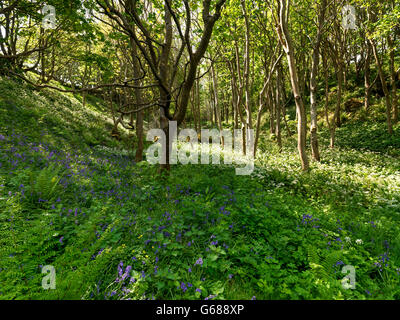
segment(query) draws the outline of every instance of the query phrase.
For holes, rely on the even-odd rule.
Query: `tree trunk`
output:
[[[337,78],[338,82],[337,101],[335,112],[335,117],[336,127],[341,127],[341,106],[342,102],[343,82],[343,64],[341,59],[339,57],[338,64]]]
[[[364,108],[367,112],[369,110],[370,102],[370,98],[371,92],[370,94],[371,88],[370,72],[371,52],[371,48],[370,44],[368,40],[366,40],[366,55],[364,69],[364,83],[365,87],[364,92]]]
[[[160,80],[159,80],[162,84],[159,89],[160,103],[160,128],[164,131],[167,145],[164,149],[165,151],[165,155],[166,163],[160,165],[160,172],[165,170],[170,171],[170,156],[172,149],[172,141],[170,141],[169,121],[171,120],[171,117],[169,109],[171,101],[171,95],[168,91],[168,77],[170,69],[168,61],[172,45],[173,32],[172,21],[172,17],[170,12],[166,4],[164,11],[165,33],[165,42],[161,52],[159,71],[160,69]],[[171,0],[165,0],[170,3],[171,5]]]
[[[143,141],[143,133],[144,111],[142,110],[137,113],[136,118],[136,129],[137,143],[137,147],[135,155],[135,162],[141,162],[143,159],[143,150],[144,146]],[[136,43],[131,39],[133,67],[133,78],[140,78],[140,68],[138,60],[137,61],[138,52]],[[138,106],[142,104],[143,102],[141,90],[138,88],[134,89],[135,95],[135,99]],[[135,80],[134,85],[139,87],[141,84],[141,80]]]
[[[390,52],[389,57],[390,55],[390,64],[392,95],[392,104],[393,122],[395,125],[398,121],[398,103],[397,90],[396,79],[395,60],[395,56],[394,52],[395,52],[394,42],[390,35],[389,37],[388,35],[388,43]]]
[[[319,60],[319,52],[321,39],[323,30],[322,31],[325,20],[325,13],[327,5],[325,0],[321,0],[321,6],[319,16],[318,18],[319,22],[318,28],[317,35],[313,49],[312,61],[312,65],[310,79],[310,109],[311,117],[310,138],[312,153],[312,159],[319,162],[320,160],[320,155],[318,146],[317,127],[318,126],[317,121],[317,80]]]
[[[298,123],[297,127],[298,135],[298,151],[299,153],[303,171],[309,171],[309,163],[306,151],[306,131],[307,129],[305,107],[301,94],[294,56],[294,48],[288,28],[288,18],[286,4],[286,0],[280,0],[280,5],[278,34],[279,37],[286,54],[288,62],[291,84],[296,106],[296,112],[298,116]],[[288,5],[291,3],[288,0]]]
[[[200,79],[197,79],[196,82],[196,109],[198,125],[198,129],[200,132],[201,128],[202,122],[201,116],[200,101]],[[200,76],[198,73],[198,77]],[[198,72],[199,74],[199,71]]]
[[[263,87],[259,94],[259,106],[257,114],[256,128],[256,132],[254,148],[254,158],[256,157],[256,153],[258,145],[259,136],[261,123],[261,118],[263,109],[267,99],[268,101],[268,97],[269,89],[270,89],[269,84],[276,67],[278,66],[280,76],[279,76],[281,79],[281,71],[280,67],[281,67],[280,63],[282,55],[282,53],[277,59],[270,71],[268,76],[264,81]],[[279,89],[280,91],[282,88],[282,83]],[[269,101],[266,104],[270,105]],[[280,127],[279,130],[280,132]]]
[[[270,114],[270,135],[275,134],[275,100],[271,91],[269,87],[269,89],[267,93],[268,101],[271,103],[268,103],[268,106]]]
[[[217,78],[215,72],[214,63],[212,63],[211,68],[211,72],[213,85],[214,97],[214,107],[216,118],[216,122],[220,131],[221,133],[222,131],[221,114],[220,109],[218,95],[218,85]],[[224,144],[224,140],[222,136],[221,137],[221,142],[223,146]]]
[[[325,102],[324,109],[325,117],[330,134],[330,148],[334,148],[335,140],[335,115],[332,121],[332,125],[329,119],[329,112],[328,108],[329,104],[329,84],[327,60],[325,52],[324,51],[322,55],[324,72],[325,92]]]
[[[252,112],[250,90],[249,82],[250,78],[250,29],[249,22],[246,5],[246,0],[241,0],[242,11],[245,21],[246,32],[245,33],[245,54],[244,59],[245,63],[244,70],[244,78],[245,98],[245,102],[246,122],[243,128],[243,154],[247,154],[246,145],[246,137],[247,129],[253,129],[252,118]]]
[[[231,75],[231,79],[230,84],[231,82],[232,102],[232,107],[233,123],[234,129],[237,129],[238,127],[238,120],[237,103],[238,99],[237,94],[238,91],[235,79],[234,78],[235,75],[234,64],[229,63],[229,67]]]
[[[392,108],[390,94],[387,85],[380,60],[378,55],[376,46],[373,40],[370,40],[371,45],[375,59],[377,65],[378,71],[385,97],[386,105],[386,114],[388,130],[388,133],[391,134],[393,133],[392,125],[391,112],[391,106]]]
[[[275,107],[276,121],[276,125],[275,132],[277,140],[278,147],[280,153],[282,150],[281,127],[281,77],[281,72],[280,68],[277,68],[276,73],[276,80],[277,84],[276,89],[276,103]]]

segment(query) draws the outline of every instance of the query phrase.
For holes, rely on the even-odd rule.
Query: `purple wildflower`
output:
[[[122,276],[123,270],[123,262],[121,261],[118,266],[118,275],[121,276]]]
[[[122,280],[125,280],[128,276],[132,268],[129,264],[126,269],[124,274],[122,276]]]
[[[187,288],[184,282],[181,282],[180,288],[183,290],[184,293],[187,289]]]

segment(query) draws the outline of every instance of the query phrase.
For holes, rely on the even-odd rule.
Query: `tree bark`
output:
[[[386,107],[386,114],[388,130],[388,134],[392,134],[393,132],[391,114],[391,109],[392,107],[390,94],[388,89],[380,59],[378,55],[376,46],[373,40],[370,39],[370,41],[373,52],[378,70],[378,71],[385,97]]]
[[[329,119],[329,112],[328,108],[329,104],[329,84],[328,79],[329,81],[328,72],[327,60],[326,53],[324,52],[322,53],[323,65],[324,72],[325,92],[325,100],[324,111],[327,124],[330,134],[330,148],[334,148],[335,140],[335,128],[336,130],[335,123],[335,114],[332,121],[332,125]]]
[[[318,139],[317,132],[318,128],[317,119],[317,80],[319,60],[319,53],[321,40],[325,18],[325,13],[327,5],[327,0],[322,0],[318,18],[319,21],[317,34],[315,42],[313,48],[312,61],[312,65],[310,79],[310,106],[311,120],[310,135],[312,154],[312,159],[319,162],[320,160],[320,155],[318,145]]]
[[[368,111],[370,106],[371,87],[370,72],[371,52],[371,47],[369,42],[366,38],[366,55],[364,69],[364,88],[365,86],[364,93],[364,108],[367,112]]]
[[[395,52],[394,42],[391,36],[389,34],[388,38],[388,42],[390,53],[389,52],[390,61],[391,83],[392,90],[391,94],[392,104],[393,122],[395,125],[398,121],[398,103],[397,90],[396,79],[395,60],[395,56],[394,52]]]
[[[252,116],[252,111],[250,91],[249,81],[250,79],[250,28],[248,15],[246,5],[246,0],[241,0],[242,11],[245,21],[245,41],[244,68],[244,72],[243,76],[244,78],[245,100],[246,123],[242,129],[243,147],[243,154],[247,154],[246,145],[247,129],[253,129]]]
[[[289,10],[290,0],[280,0],[279,20],[279,24],[277,29],[278,35],[287,57],[290,75],[291,84],[296,106],[296,112],[298,116],[298,123],[297,127],[298,135],[298,141],[297,145],[303,171],[309,171],[309,163],[306,151],[306,131],[307,129],[305,107],[301,94],[294,56],[294,49],[291,36],[288,29],[288,19],[287,10]]]
[[[222,131],[221,113],[220,109],[218,95],[218,84],[214,66],[214,63],[212,63],[211,68],[211,72],[213,85],[214,97],[214,103],[216,119],[216,122],[221,133]],[[224,140],[222,136],[221,137],[221,142],[223,146],[224,144]]]
[[[144,111],[142,110],[137,113],[136,118],[136,129],[137,143],[137,147],[135,155],[135,162],[141,162],[143,159],[143,151],[144,147],[143,138],[143,133]],[[137,46],[135,42],[131,40],[132,51],[133,69],[133,78],[140,78],[140,68],[138,60],[138,53]],[[138,88],[134,89],[135,95],[136,104],[140,106],[143,102],[141,90]],[[135,86],[141,86],[141,80],[137,80],[134,82]]]
[[[280,68],[276,68],[276,85],[277,83],[276,90],[276,107],[275,111],[276,117],[276,125],[275,132],[277,140],[278,147],[280,153],[282,150],[281,127],[281,81],[282,79],[281,72]]]

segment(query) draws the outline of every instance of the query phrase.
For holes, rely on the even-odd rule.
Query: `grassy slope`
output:
[[[0,299],[82,299],[160,298],[181,299],[209,298],[244,299],[265,299],[400,298],[399,274],[400,260],[400,206],[399,147],[400,127],[396,126],[394,139],[386,136],[384,123],[365,127],[349,124],[338,130],[338,150],[322,150],[323,163],[313,165],[310,174],[300,174],[293,140],[288,140],[284,152],[276,155],[273,144],[264,140],[257,171],[251,176],[235,176],[233,168],[222,166],[175,166],[172,176],[160,178],[156,173],[156,168],[143,163],[135,165],[131,156],[111,149],[118,146],[109,136],[109,130],[105,128],[101,103],[94,98],[89,99],[88,109],[82,110],[77,97],[46,91],[38,93],[23,85],[2,78],[0,87]],[[356,290],[344,290],[340,284],[342,264],[354,265],[356,269]],[[42,285],[42,265],[54,265],[57,274],[55,290],[43,290]],[[389,142],[371,141],[378,134]],[[327,135],[323,131],[321,145],[327,145]],[[91,147],[100,144],[110,148]]]

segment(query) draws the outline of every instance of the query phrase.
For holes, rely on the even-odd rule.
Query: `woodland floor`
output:
[[[82,108],[79,96],[37,90],[5,78],[0,81],[0,299],[275,299],[400,299],[400,124],[394,127],[394,135],[390,138],[386,133],[385,121],[359,123],[356,116],[346,115],[349,119],[337,131],[337,148],[329,150],[327,129],[321,126],[320,140],[322,163],[312,163],[310,173],[301,173],[294,138],[285,137],[283,153],[277,153],[274,141],[266,134],[262,141],[255,172],[249,176],[236,176],[232,166],[192,165],[176,165],[168,177],[157,175],[157,168],[144,162],[135,165],[131,151],[127,152],[128,143],[113,141],[100,99],[89,97],[86,109]],[[56,273],[56,290],[43,290],[41,267],[45,265],[54,265]],[[354,290],[341,287],[343,265],[355,266],[356,286]],[[293,132],[295,121],[289,121]]]

